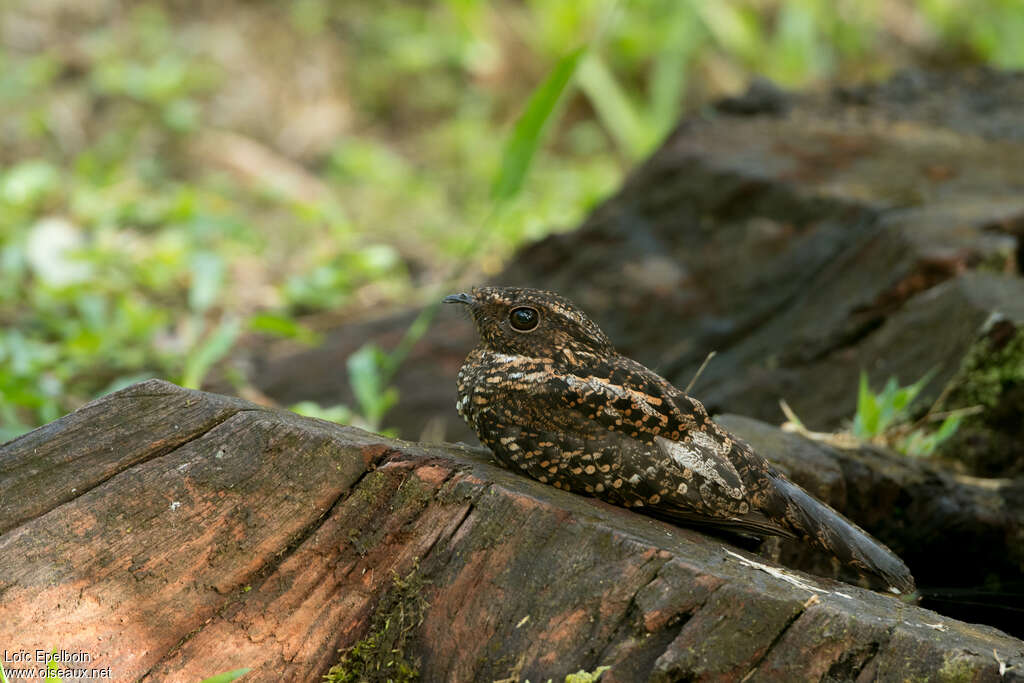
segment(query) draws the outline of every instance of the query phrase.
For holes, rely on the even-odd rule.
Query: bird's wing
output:
[[[584,433],[585,441],[618,452],[622,478],[639,475],[631,485],[645,505],[641,508],[644,513],[678,523],[704,525],[726,530],[800,538],[826,549],[851,565],[879,575],[900,591],[913,590],[913,579],[901,560],[843,517],[784,478],[746,444],[713,422],[699,401],[687,396],[644,366],[620,357],[608,366],[593,365],[570,373],[537,371],[535,383],[523,388],[523,399],[515,411],[516,419],[526,420],[518,426],[569,435]],[[676,481],[689,484],[677,490]],[[676,478],[666,486],[666,478]],[[649,502],[657,494],[657,504]]]
[[[613,385],[593,374],[581,379],[570,378],[565,387],[553,387],[547,396],[559,396],[595,427],[596,440],[621,452],[625,477],[630,471],[646,473],[644,477],[633,485],[643,499],[665,490],[659,479],[687,483],[681,495],[676,485],[669,485],[670,495],[659,495],[657,504],[644,506],[643,512],[679,524],[709,526],[733,532],[796,537],[790,529],[755,509],[752,503],[774,474],[766,463],[751,452],[746,444],[730,435],[711,420],[700,403],[683,395],[658,377],[640,388],[636,385]],[[741,474],[763,462],[766,478],[747,477],[755,483],[749,486]],[[631,454],[639,455],[639,459],[630,463]],[[658,463],[652,472],[651,461]]]
[[[564,400],[573,408],[610,430],[656,445],[669,462],[680,469],[698,474],[731,498],[738,500],[745,496],[744,482],[733,460],[737,453],[735,440],[724,430],[711,420],[702,404],[679,391],[664,379],[638,363],[620,356],[610,367],[590,367],[584,372],[562,375]]]
[[[704,407],[643,366],[621,356],[609,362],[578,363],[572,371],[553,372],[545,368],[517,368],[503,388],[511,408],[498,420],[515,431],[522,428],[535,436],[545,433],[559,434],[560,443],[587,434],[581,446],[615,454],[614,461],[633,492],[650,506],[652,497],[664,514],[690,521],[750,518],[749,531],[760,533],[785,533],[761,516],[751,514],[747,487],[733,459],[743,465],[745,450],[708,417]]]
[[[750,491],[733,461],[745,466],[748,448],[712,422],[701,405],[685,396],[654,373],[640,365],[630,366],[618,361],[610,366],[586,365],[573,372],[553,372],[541,364],[521,364],[503,376],[503,403],[480,409],[474,419],[479,431],[501,445],[514,439],[520,452],[547,453],[557,443],[563,452],[592,454],[584,466],[594,464],[600,472],[614,472],[622,487],[605,489],[603,497],[632,507],[643,501],[644,512],[682,524],[700,524],[749,533],[791,536],[791,532],[750,506]]]

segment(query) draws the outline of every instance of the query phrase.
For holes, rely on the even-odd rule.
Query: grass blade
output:
[[[250,668],[242,668],[214,675],[204,679],[200,683],[230,683],[236,680],[252,670]]]
[[[868,440],[878,433],[878,425],[880,414],[880,409],[875,396],[870,390],[866,373],[862,371],[860,375],[857,408],[853,425],[853,432],[858,439]]]
[[[559,60],[545,81],[532,93],[523,112],[515,124],[513,131],[503,151],[501,165],[492,187],[491,198],[498,203],[512,199],[519,193],[533,157],[540,144],[545,129],[563,94],[576,71],[578,64],[586,49],[582,46]]]
[[[189,354],[186,361],[181,384],[187,388],[199,389],[204,378],[211,367],[229,353],[241,330],[242,322],[238,319],[232,317],[223,319],[214,331],[194,349]]]
[[[580,65],[578,79],[579,86],[595,109],[605,127],[610,133],[623,153],[631,159],[636,159],[646,152],[655,139],[655,135],[626,93],[618,83],[612,73],[597,55],[592,54]]]

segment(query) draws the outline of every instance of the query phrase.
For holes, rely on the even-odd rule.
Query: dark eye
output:
[[[529,307],[516,307],[510,313],[509,318],[511,326],[516,330],[526,332],[533,330],[537,325],[539,321],[539,315],[536,309]]]

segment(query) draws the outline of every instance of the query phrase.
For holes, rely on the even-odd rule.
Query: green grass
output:
[[[984,410],[983,406],[977,405],[949,411],[939,411],[949,392],[956,389],[956,377],[946,387],[932,406],[923,410],[914,401],[931,380],[933,373],[929,373],[910,385],[901,387],[896,377],[890,377],[879,392],[871,390],[866,373],[862,371],[859,379],[857,409],[847,429],[836,433],[811,432],[802,422],[784,400],[779,402],[787,420],[782,429],[794,431],[812,439],[824,441],[842,447],[852,447],[864,443],[873,443],[913,457],[930,456],[945,442],[954,436],[964,418]]]
[[[827,80],[874,77],[914,60],[1024,66],[1022,5],[1005,0],[832,3],[819,0],[714,3],[665,0],[563,3],[454,0],[412,5],[394,0],[371,4],[303,0],[286,4],[228,2],[183,12],[171,3],[90,5],[13,0],[0,7],[0,22],[25,29],[0,47],[0,240],[0,440],[10,438],[135,380],[156,376],[197,387],[217,368],[243,389],[246,369],[230,364],[241,341],[283,337],[312,345],[330,325],[392,306],[426,303],[454,272],[467,283],[497,273],[517,245],[575,224],[619,184],[622,174],[665,136],[683,108],[739,88],[755,72],[796,88]],[[366,374],[356,412],[376,423],[388,400],[387,378],[409,345],[386,353],[378,380]]]
[[[241,668],[238,669],[214,675],[204,679],[199,683],[230,683],[242,677],[246,674],[251,671],[251,668]]]
[[[929,382],[934,373],[929,373],[911,385],[901,387],[895,377],[890,377],[881,391],[877,394],[870,389],[866,373],[862,371],[859,380],[857,409],[853,419],[851,430],[854,436],[862,440],[870,440],[884,434],[898,423],[907,421],[911,405],[920,392]]]
[[[857,409],[850,428],[854,436],[863,441],[871,441],[892,447],[904,454],[914,456],[931,456],[942,443],[955,435],[963,416],[963,411],[956,411],[941,416],[941,423],[935,428],[924,426],[933,415],[931,409],[922,419],[912,420],[912,406],[921,391],[930,381],[933,373],[929,373],[911,385],[901,387],[895,378],[890,378],[879,393],[870,390],[866,374],[862,372],[860,378]]]

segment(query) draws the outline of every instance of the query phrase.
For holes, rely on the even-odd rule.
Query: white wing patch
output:
[[[724,458],[728,454],[731,449],[731,443],[727,441],[719,442],[705,432],[697,430],[691,430],[689,435],[695,445],[715,453],[719,456]]]
[[[694,442],[694,446],[678,441],[673,441],[660,436],[655,436],[654,441],[676,464],[685,469],[689,469],[699,474],[708,480],[717,483],[731,498],[740,499],[745,495],[743,487],[736,487],[729,485],[716,468],[716,462],[729,468],[736,477],[736,480],[740,480],[739,474],[721,451],[723,445],[716,442],[712,438],[701,432],[694,431],[691,435]],[[719,456],[716,460],[701,454],[701,447],[705,453],[709,450]]]

